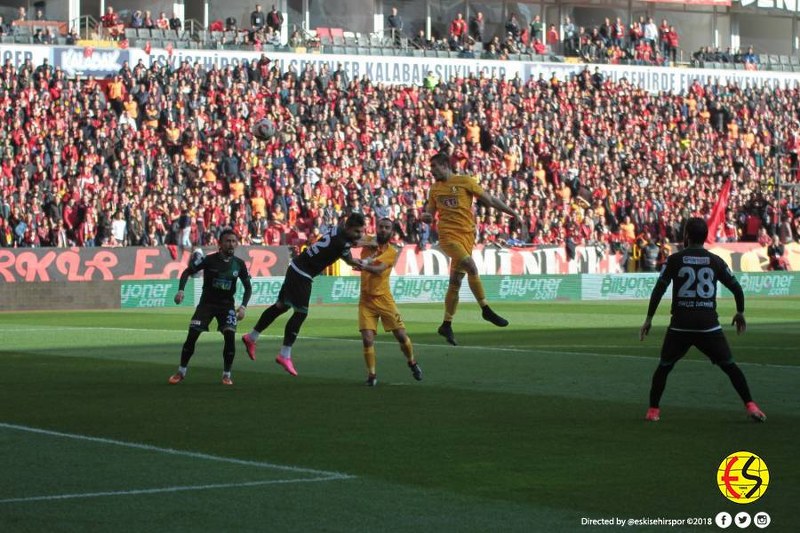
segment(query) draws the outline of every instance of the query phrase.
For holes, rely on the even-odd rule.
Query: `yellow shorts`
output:
[[[378,318],[383,324],[384,331],[388,332],[406,328],[393,298],[389,297],[362,298],[359,304],[359,330],[370,330],[377,331]]]
[[[444,239],[440,239],[439,246],[442,250],[451,260],[450,272],[464,272],[463,261],[467,258],[471,257],[474,244],[474,235],[470,233],[454,236],[448,236]]]

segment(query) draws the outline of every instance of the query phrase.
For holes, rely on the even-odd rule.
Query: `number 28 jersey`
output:
[[[672,283],[672,300],[670,329],[681,331],[708,332],[720,329],[716,308],[717,286],[718,281],[734,293],[742,290],[738,282],[723,259],[705,249],[698,247],[689,247],[670,256],[662,268],[658,281],[666,286]]]

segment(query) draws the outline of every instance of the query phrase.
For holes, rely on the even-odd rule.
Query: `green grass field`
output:
[[[220,385],[222,337],[216,333],[203,334],[185,382],[169,386],[192,310],[7,313],[0,316],[0,531],[584,531],[622,528],[581,525],[581,518],[713,518],[719,511],[767,511],[773,519],[768,531],[796,531],[800,476],[797,453],[800,430],[800,300],[775,298],[748,301],[749,332],[738,338],[725,323],[732,347],[768,420],[764,425],[750,422],[726,376],[693,351],[671,374],[658,423],[644,422],[649,385],[668,318],[668,302],[664,302],[647,342],[637,340],[647,302],[507,305],[496,307],[513,325],[501,331],[481,321],[474,305],[462,304],[455,327],[461,346],[451,347],[434,333],[441,318],[441,305],[400,306],[426,379],[414,382],[391,335],[380,333],[377,347],[379,387],[367,388],[354,306],[314,306],[293,354],[300,376],[293,379],[272,362],[285,321],[282,317],[259,343],[259,360],[249,361],[238,339],[233,388]],[[716,470],[726,456],[737,451],[753,451],[765,460],[771,475],[768,491],[755,503],[740,506],[725,499],[716,486]],[[691,527],[625,527],[639,531],[717,531],[717,526]],[[261,310],[253,308],[239,331],[248,332]],[[720,315],[729,322],[733,303],[730,298],[720,303]]]

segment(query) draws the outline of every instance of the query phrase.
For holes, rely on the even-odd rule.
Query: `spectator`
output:
[[[611,45],[621,49],[625,47],[625,43],[626,27],[622,19],[618,17],[614,23],[611,28]]]
[[[546,39],[546,43],[549,48],[551,53],[557,54],[561,53],[559,39],[559,34],[554,24],[550,24],[547,32]]]
[[[400,40],[403,35],[403,18],[400,16],[396,7],[391,7],[391,14],[387,18],[387,28],[391,37],[396,46],[400,44]]]
[[[266,27],[266,17],[264,13],[260,4],[256,4],[254,11],[251,12],[250,19],[251,30],[254,32],[258,32],[262,30]]]
[[[747,51],[742,58],[744,63],[748,65],[757,65],[760,63],[760,59],[758,55],[754,53],[754,50],[752,46],[750,46]]]
[[[142,11],[137,9],[137,10],[132,11],[131,17],[129,25],[131,28],[138,29],[144,27],[144,17]]]
[[[541,20],[541,15],[535,15],[530,25],[529,39],[530,43],[536,40],[542,41],[545,39],[544,30],[544,26]]]
[[[668,58],[674,65],[677,61],[677,56],[679,48],[679,36],[677,31],[674,26],[670,26],[666,41],[666,47],[665,58]]]
[[[124,25],[120,21],[117,14],[114,10],[113,6],[107,6],[105,15],[101,19],[101,25],[106,36],[112,39],[118,39],[124,31]]]
[[[268,27],[272,28],[273,32],[280,34],[283,25],[284,19],[283,14],[279,11],[275,5],[273,5],[271,10],[267,17],[266,22]]]
[[[562,25],[564,52],[564,56],[573,56],[577,55],[578,45],[578,36],[576,27],[569,16],[566,16]]]
[[[151,10],[145,10],[143,18],[143,27],[146,29],[152,29],[156,27],[156,23],[152,16]]]
[[[483,12],[479,11],[470,17],[469,28],[470,38],[477,43],[484,43],[485,27],[485,21]]]
[[[158,18],[155,23],[156,29],[166,30],[170,29],[170,21],[167,17],[164,11],[161,11]]]
[[[173,12],[173,16],[169,20],[169,29],[179,32],[183,29],[183,22],[181,18],[176,14],[178,13]]]
[[[475,59],[475,55],[471,44],[467,43],[458,54],[458,57],[464,59]]]
[[[515,41],[520,39],[521,30],[516,13],[511,13],[508,18],[505,24],[505,30],[507,34],[511,34],[511,35]]]
[[[653,57],[655,56],[657,49],[657,44],[659,39],[659,35],[658,28],[655,24],[652,17],[648,18],[647,22],[644,26],[644,41],[651,49]]]
[[[658,27],[660,50],[663,55],[667,56],[669,52],[669,45],[670,39],[669,35],[672,29],[667,19],[662,19],[662,23]]]
[[[115,214],[112,223],[111,230],[111,234],[114,238],[114,242],[122,246],[129,244],[127,241],[127,223],[124,219],[122,210],[118,210]]]
[[[417,49],[426,50],[432,48],[432,44],[430,40],[425,36],[425,30],[420,29],[416,37],[412,41],[412,45]]]
[[[451,45],[451,49],[458,49],[463,43],[464,39],[467,34],[467,26],[462,13],[458,13],[453,21],[450,23],[449,34]]]
[[[778,235],[777,234],[772,237],[771,243],[767,249],[767,254],[769,261],[768,270],[775,271],[783,271],[788,270],[788,262],[784,256],[785,248]]]

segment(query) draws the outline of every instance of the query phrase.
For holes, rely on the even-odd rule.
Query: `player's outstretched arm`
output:
[[[486,192],[485,192],[479,197],[479,201],[485,205],[501,211],[519,220],[521,219],[520,215],[506,204],[505,202],[498,198]]]
[[[365,265],[365,262],[359,259],[354,258],[348,254],[341,257],[342,260],[353,268],[359,270],[363,269]]]

